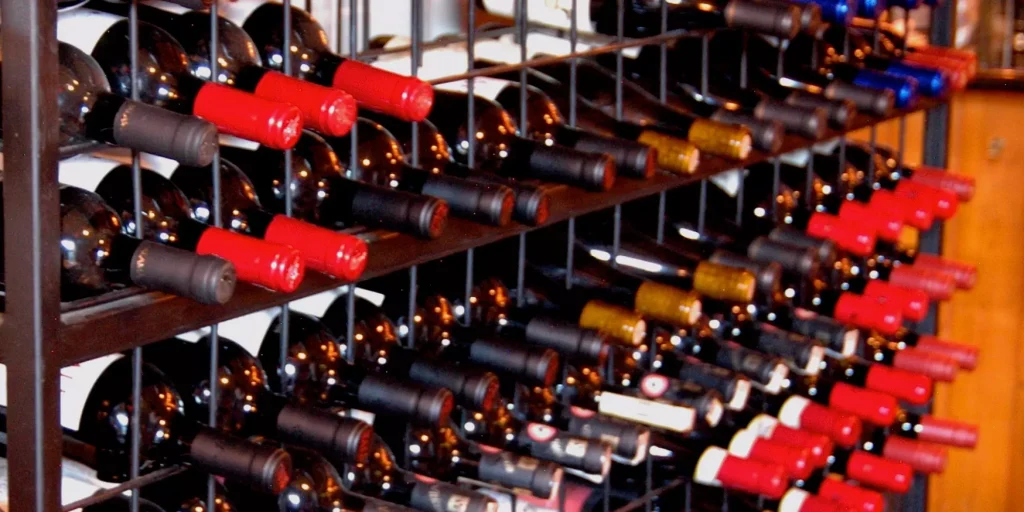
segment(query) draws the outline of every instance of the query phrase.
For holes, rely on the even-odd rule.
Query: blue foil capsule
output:
[[[866,18],[875,19],[879,18],[885,10],[887,6],[886,0],[859,0],[857,3],[857,16]]]
[[[840,25],[847,26],[852,22],[856,12],[856,4],[857,0],[814,0],[814,2],[820,6],[822,11],[822,18],[826,21]]]
[[[917,82],[914,78],[896,76],[877,71],[869,70],[861,70],[855,76],[853,82],[856,85],[873,89],[887,89],[893,92],[895,97],[894,106],[898,108],[905,108],[911,105],[916,100],[917,92]]]
[[[918,92],[924,96],[933,97],[939,97],[945,95],[949,88],[949,82],[948,75],[943,70],[910,64],[900,63],[893,63],[886,69],[886,73],[903,77],[909,77],[915,79],[918,83]]]

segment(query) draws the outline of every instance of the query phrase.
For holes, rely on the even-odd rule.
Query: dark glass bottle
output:
[[[474,103],[474,125],[476,130],[475,161],[481,167],[507,177],[531,178],[570,184],[591,190],[604,191],[609,190],[615,181],[617,167],[611,157],[603,154],[595,155],[555,146],[547,146],[540,142],[520,137],[518,129],[509,113],[494,101],[478,97]],[[438,90],[435,97],[436,110],[429,118],[447,140],[454,143],[456,159],[465,163],[469,151],[468,135],[465,125],[468,117],[466,93]]]
[[[293,6],[291,10],[291,49],[292,74],[310,82],[343,90],[352,95],[361,107],[395,116],[407,121],[422,121],[432,108],[433,90],[429,84],[418,79],[394,74],[354,60],[347,59],[333,52],[328,46],[328,38],[323,28],[308,12]],[[278,3],[247,0],[226,4],[219,10],[219,14],[242,26],[253,40],[265,67],[275,70],[283,69],[284,59],[282,46],[284,38],[282,18],[284,6]]]
[[[296,217],[332,229],[350,228],[356,225],[393,229],[427,238],[436,238],[442,233],[447,222],[448,204],[441,200],[357,181],[324,138],[307,131],[303,133],[292,154],[292,173],[289,182],[293,190],[293,212]],[[253,148],[229,147],[221,147],[222,155],[243,170],[253,182],[257,196],[269,211],[281,212],[285,211],[285,153],[265,146]]]
[[[192,470],[174,475],[143,487],[140,492],[140,498],[151,502],[159,506],[167,512],[232,512],[236,510],[236,504],[229,497],[224,483],[214,480],[214,503],[207,505],[210,476],[204,473]],[[253,493],[253,489],[246,489],[247,492]]]
[[[302,117],[297,107],[287,104],[269,101],[223,85],[207,82],[189,74],[187,53],[169,33],[153,25],[143,22],[139,24],[140,64],[138,90],[140,100],[184,114],[197,116],[215,124],[220,132],[267,144],[281,149],[290,148],[295,144],[302,126]],[[132,92],[128,20],[116,15],[84,9],[62,13],[58,25],[58,38],[92,55],[104,70],[114,93],[129,98]]]
[[[380,123],[400,142],[403,151],[408,155],[417,154],[420,166],[435,174],[443,174],[481,183],[507,186],[515,194],[514,220],[529,225],[539,225],[545,223],[550,212],[551,202],[550,196],[539,182],[504,177],[482,169],[469,167],[455,161],[453,151],[446,140],[428,119],[416,124],[420,143],[414,149],[412,125],[396,118],[366,111],[366,117]]]
[[[293,248],[249,237],[211,226],[195,220],[188,199],[173,183],[156,173],[143,172],[141,178],[144,219],[143,232],[146,239],[202,254],[212,254],[231,262],[234,266],[239,280],[263,286],[273,290],[289,292],[296,290],[304,275],[305,264],[301,254]],[[79,157],[61,162],[59,170],[61,182],[96,192],[119,216],[126,234],[136,233],[131,167],[117,162],[89,157]]]
[[[189,68],[193,76],[234,87],[271,101],[289,103],[300,108],[305,126],[327,136],[342,136],[350,130],[356,115],[356,103],[354,98],[343,91],[300,80],[263,67],[255,44],[242,28],[223,17],[219,17],[217,23],[218,51],[218,77],[211,76],[210,56],[211,26],[209,12],[187,11],[177,14],[148,5],[142,5],[138,10],[140,19],[166,30],[182,45],[189,57]],[[129,14],[129,5],[92,2],[91,7],[124,16]]]
[[[59,42],[58,46],[59,82],[58,102],[62,135],[65,143],[89,140],[122,146],[170,158],[193,165],[210,165],[216,146],[216,127],[207,121],[173,112],[145,103],[132,101],[123,96],[112,93],[107,78],[99,64],[88,54],[70,44]]]
[[[398,140],[380,124],[360,117],[358,124],[358,146],[356,150],[356,158],[359,163],[357,170],[347,170],[353,179],[383,187],[435,197],[445,201],[453,214],[491,225],[504,226],[511,222],[515,199],[511,190],[503,185],[482,183],[444,174],[436,174],[408,163]],[[348,137],[327,139],[342,162],[350,161],[352,150],[352,139]]]
[[[62,255],[61,298],[66,301],[95,295],[131,285],[168,292],[204,303],[223,304],[233,296],[235,281],[235,271],[232,263],[211,255],[202,255],[149,241],[136,239],[124,234],[119,216],[94,193],[74,187],[65,186],[60,189],[61,219],[61,237],[60,250]],[[0,218],[0,234],[5,222]],[[0,194],[4,185],[0,180]],[[0,282],[4,281],[1,269]]]
[[[199,421],[210,417],[212,406],[218,430],[241,437],[267,436],[286,442],[315,449],[334,462],[360,461],[361,457],[368,456],[372,430],[368,425],[360,421],[341,417],[304,406],[291,405],[289,398],[271,391],[262,367],[256,358],[230,339],[220,338],[217,345],[218,359],[216,402],[212,402],[213,394],[209,369],[192,362],[210,355],[210,337],[204,337],[195,342],[172,339],[145,347],[144,355],[147,361],[155,361],[177,388],[191,397],[185,408],[187,415]]]

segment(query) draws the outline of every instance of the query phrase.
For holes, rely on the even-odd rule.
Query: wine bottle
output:
[[[211,163],[216,146],[216,128],[209,122],[195,117],[183,115],[140,102],[133,101],[112,93],[106,76],[96,61],[82,50],[63,42],[58,42],[59,87],[58,102],[62,137],[65,143],[86,139],[161,155],[193,165],[205,166]]]
[[[61,219],[61,298],[66,301],[95,295],[131,285],[167,292],[208,304],[224,304],[233,296],[236,276],[233,264],[213,255],[201,255],[150,241],[136,239],[124,234],[119,215],[95,194],[75,187],[63,186],[60,191]],[[0,233],[5,222],[0,218]],[[0,270],[0,282],[6,281]],[[0,194],[4,183],[0,181]]]
[[[810,451],[806,448],[771,440],[744,429],[714,429],[714,430],[694,432],[684,437],[674,436],[670,438],[662,435],[655,434],[654,444],[659,448],[674,451],[679,445],[698,450],[711,445],[726,449],[731,455],[766,464],[782,467],[789,479],[798,480],[809,477],[815,469],[811,462]]]
[[[239,487],[235,482],[221,482],[214,478],[214,499],[212,504],[207,505],[209,484],[211,480],[210,475],[194,470],[189,470],[144,486],[139,492],[141,500],[149,501],[169,512],[191,510],[195,511],[197,507],[204,511],[208,510],[212,512],[230,512],[236,509],[236,504],[228,495],[227,485]],[[247,493],[266,494],[248,488],[242,487]],[[294,485],[294,479],[288,485]]]
[[[794,487],[788,488],[780,499],[765,499],[761,496],[755,496],[744,493],[729,493],[727,497],[719,491],[705,486],[694,486],[692,500],[709,512],[724,509],[737,512],[762,512],[766,511],[789,512],[849,512],[853,510],[846,505],[815,494],[806,490]]]
[[[292,174],[289,180],[285,178],[285,153],[266,146],[222,146],[221,151],[224,157],[241,168],[254,183],[257,196],[270,211],[285,212],[285,197],[284,184],[287,180],[294,189],[293,200],[293,212],[296,217],[332,229],[350,228],[356,225],[393,229],[427,238],[437,238],[443,231],[447,221],[448,204],[441,200],[348,179],[346,163],[341,161],[327,142],[309,131],[303,133],[292,154]]]
[[[897,196],[915,200],[920,199],[931,205],[936,218],[947,220],[955,214],[961,200],[956,192],[924,181],[911,179],[916,174],[915,170],[900,164],[899,158],[890,147],[876,147],[873,153],[870,149],[861,144],[854,144],[854,155],[848,158],[848,162],[856,168],[867,173],[873,160],[874,170],[874,178],[878,186],[893,191]]]
[[[944,471],[948,461],[948,453],[945,447],[897,436],[889,435],[881,428],[874,428],[866,432],[859,446],[860,449],[884,458],[908,464],[915,471],[927,474],[938,474]]]
[[[604,154],[590,154],[556,146],[547,146],[542,143],[521,137],[518,129],[508,112],[497,103],[484,97],[478,97],[474,103],[474,124],[476,128],[475,158],[478,165],[504,176],[532,178],[570,184],[596,191],[608,191],[614,183],[616,175],[616,166],[612,158]],[[438,90],[435,96],[437,109],[430,119],[446,139],[454,142],[456,159],[465,162],[468,157],[469,145],[464,125],[468,117],[466,93],[449,90]],[[465,87],[465,83],[452,83],[453,88]]]
[[[388,418],[398,418],[426,425],[442,425],[446,423],[454,406],[452,394],[448,389],[421,386],[396,380],[364,366],[348,363],[333,334],[316,318],[296,312],[289,312],[287,347],[280,346],[282,324],[279,309],[261,311],[219,324],[218,334],[236,342],[268,369],[267,382],[272,390],[288,395],[298,404],[314,406],[343,406],[358,407]]]
[[[193,397],[185,407],[187,415],[198,420],[210,417],[212,407],[218,429],[240,437],[267,436],[286,442],[315,449],[335,462],[366,462],[358,459],[369,455],[372,429],[365,423],[302,406],[292,405],[288,397],[272,392],[267,384],[267,376],[257,359],[236,343],[226,338],[220,338],[216,347],[218,354],[218,389],[215,402],[208,368],[189,363],[211,353],[211,340],[207,335],[199,339],[171,339],[145,347],[144,357],[162,369],[177,389]]]
[[[348,169],[347,176],[362,182],[412,193],[435,197],[445,201],[453,214],[491,225],[504,226],[511,222],[515,199],[511,189],[503,185],[482,183],[444,174],[435,174],[421,168],[414,167],[405,161],[405,156],[398,141],[382,126],[372,121],[360,118],[358,122],[358,145],[356,149],[357,169]],[[350,161],[352,149],[352,139],[348,137],[327,139],[342,162]]]
[[[223,85],[206,82],[191,75],[187,66],[188,58],[186,53],[170,34],[148,23],[140,22],[139,27],[140,52],[146,67],[139,70],[140,81],[136,86],[141,101],[154,104],[184,114],[195,115],[212,123],[223,133],[261,142],[281,150],[293,147],[302,128],[301,114],[296,106],[269,101]],[[132,91],[128,20],[119,16],[86,9],[78,9],[61,14],[58,24],[58,39],[92,55],[104,70],[115,94],[130,98]]]
[[[377,122],[393,135],[401,146],[403,152],[408,155],[418,154],[419,165],[434,174],[443,174],[487,184],[503,185],[512,190],[515,197],[515,206],[513,210],[513,220],[528,225],[539,225],[545,223],[550,212],[550,196],[538,182],[532,183],[527,180],[510,179],[479,169],[466,166],[455,161],[453,157],[453,151],[444,138],[428,119],[415,124],[419,135],[418,141],[425,141],[413,148],[413,125],[392,117],[368,111],[364,113],[367,118]]]
[[[975,188],[975,181],[973,177],[933,167],[923,166],[909,167],[905,164],[897,170],[895,166],[898,162],[897,155],[893,149],[886,146],[876,145],[875,152],[885,158],[886,168],[899,173],[895,178],[907,178],[911,180],[936,189],[946,190],[955,194],[960,202],[968,202],[973,197]]]
[[[185,418],[182,398],[160,371],[151,365],[143,364],[142,369],[140,413],[142,435],[140,449],[143,474],[172,464],[183,463],[271,493],[279,492],[288,482],[291,462],[287,453],[280,449],[262,448]],[[85,444],[75,458],[85,457],[100,481],[121,483],[129,479],[131,461],[128,432],[132,427],[132,364],[130,359],[118,354],[112,354],[61,369],[61,425],[69,435]],[[8,420],[3,410],[4,432]],[[6,393],[2,393],[4,400],[0,406],[6,407]]]
[[[908,464],[874,455],[864,451],[843,449],[835,451],[829,464],[812,475],[797,482],[797,486],[807,485],[812,488],[820,488],[822,481],[835,475],[843,479],[854,480],[861,484],[887,492],[902,493],[909,491],[913,476],[913,470]]]
[[[147,239],[203,254],[210,254],[223,258],[234,265],[239,280],[263,286],[276,291],[292,292],[296,289],[304,277],[305,264],[301,254],[293,248],[256,239],[204,224],[194,219],[188,199],[168,180],[154,173],[142,173],[144,235]],[[132,186],[132,168],[116,162],[88,156],[81,156],[61,162],[59,169],[59,179],[63,183],[95,192],[117,213],[123,224],[122,230],[128,234],[137,233]]]
[[[874,32],[850,27],[843,27],[847,30],[830,29],[823,32],[824,39],[834,46],[838,44],[847,44],[855,52],[861,52],[904,65],[941,70],[946,74],[947,84],[951,91],[959,91],[965,88],[970,77],[968,63],[962,60],[934,55],[928,55],[910,51],[905,51],[880,31],[876,39]]]
[[[327,45],[328,38],[320,24],[305,11],[293,6],[291,10],[291,49],[292,74],[310,82],[343,90],[353,96],[360,106],[410,121],[423,121],[431,110],[433,101],[433,90],[430,85],[416,78],[405,77],[377,69],[355,60],[347,59],[332,52]],[[284,6],[279,3],[260,0],[247,0],[220,5],[219,14],[243,27],[253,40],[265,67],[279,71],[283,69],[284,59],[282,44],[284,38],[282,18]]]
[[[218,51],[218,76],[212,76],[210,62],[211,23],[209,13],[189,10],[166,1],[156,0],[138,8],[139,19],[168,31],[181,45],[189,56],[189,69],[193,76],[234,87],[271,101],[292,104],[300,109],[305,126],[327,136],[341,136],[348,133],[356,117],[356,102],[352,96],[343,91],[297,79],[263,67],[254,42],[242,28],[223,17],[218,17],[217,23]],[[130,12],[127,5],[93,2],[92,8],[124,16]]]
[[[793,5],[767,5],[739,0],[702,4],[691,2],[675,3],[669,6],[668,19],[668,30],[685,29],[703,29],[727,27],[741,28],[791,39],[800,29],[800,11]],[[575,13],[580,30],[597,32],[616,35],[617,3],[600,0],[592,0],[588,2],[580,2]],[[625,4],[625,23],[627,37],[649,37],[661,33],[661,13],[657,6],[641,1],[631,1]],[[536,2],[529,5],[527,12],[530,21],[569,29],[571,12],[568,6],[547,4],[542,2]],[[507,0],[482,0],[482,5],[489,13],[510,17],[514,16],[514,2]]]
[[[297,219],[264,210],[255,192],[255,186],[241,170],[226,159],[222,159],[220,168],[221,186],[221,225],[232,231],[295,248],[304,256],[308,268],[347,280],[357,279],[367,263],[367,247],[364,241],[354,236],[325,229]],[[141,157],[142,172],[159,174],[178,187],[188,199],[196,220],[207,223],[214,223],[213,168],[198,168],[181,165],[176,162],[144,153]],[[121,156],[109,156],[113,159],[130,163]]]
[[[955,81],[966,82],[966,76],[960,73],[958,69],[950,69],[930,63],[910,62],[898,57],[888,57],[880,52],[874,51],[873,46],[859,31],[847,31],[844,27],[832,26],[824,31],[824,45],[834,48],[841,48],[843,44],[849,44],[852,49],[849,62],[897,76],[913,78],[918,81],[919,90],[923,95],[931,97],[944,95],[959,85]],[[792,43],[803,51],[805,41],[796,40]],[[826,63],[828,60],[827,53],[830,48],[826,48]]]

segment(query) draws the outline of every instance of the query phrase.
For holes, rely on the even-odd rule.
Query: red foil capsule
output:
[[[775,464],[784,468],[791,479],[801,480],[810,476],[813,470],[813,466],[810,462],[810,453],[806,448],[793,446],[759,437],[756,432],[744,429],[736,433],[733,437],[728,448],[730,454],[740,457],[769,464]]]
[[[919,200],[909,200],[896,196],[893,192],[886,190],[877,190],[873,192],[869,205],[889,209],[896,209],[903,212],[903,222],[921,230],[926,230],[930,228],[934,221],[934,214],[930,206],[924,202]]]
[[[942,340],[930,335],[921,335],[918,340],[914,348],[921,352],[939,355],[947,357],[955,361],[961,369],[970,371],[977,367],[980,351],[979,347],[953,342]]]
[[[357,117],[356,101],[351,95],[341,90],[331,88],[285,75],[278,72],[268,71],[259,82],[253,92],[256,96],[276,102],[293,104],[300,110],[305,126],[327,136],[344,136],[349,132]]]
[[[948,460],[948,451],[943,447],[928,443],[896,436],[889,436],[886,440],[883,449],[883,456],[888,459],[902,462],[908,464],[916,471],[929,474],[936,474],[941,473],[945,470]]]
[[[408,121],[423,121],[431,111],[435,94],[431,85],[417,78],[403,76],[356,61],[346,60],[336,71],[332,82],[333,86],[349,93],[356,99],[360,106]]]
[[[899,411],[899,405],[895,398],[887,394],[856,387],[842,382],[833,383],[833,388],[829,398],[830,407],[842,412],[852,414],[864,421],[880,426],[887,426],[894,422]]]
[[[836,216],[819,212],[812,214],[808,222],[806,233],[816,238],[832,240],[842,249],[858,256],[869,256],[874,251],[876,240],[873,228],[860,224],[846,222]]]
[[[958,288],[965,289],[971,289],[976,285],[977,279],[977,269],[976,265],[945,258],[936,255],[923,253],[917,255],[912,266],[914,268],[935,271],[953,278]]]
[[[367,262],[367,244],[360,238],[320,227],[300,220],[277,214],[269,225],[264,236],[265,240],[291,246],[300,251],[305,258],[308,268],[346,280],[355,280],[362,274]]]
[[[302,114],[294,105],[267,100],[246,92],[216,83],[205,83],[197,95],[193,107],[193,114],[215,124],[220,132],[260,143],[271,148],[281,150],[291,149],[297,143],[303,129]]]
[[[883,298],[893,302],[900,306],[903,318],[910,321],[921,321],[927,316],[930,304],[928,295],[924,291],[897,287],[889,283],[875,279],[868,282],[863,291],[863,295],[870,297]]]
[[[972,199],[976,189],[976,182],[974,178],[970,176],[949,172],[944,169],[933,167],[923,166],[919,166],[913,169],[913,176],[910,180],[954,192],[961,202],[967,202]]]
[[[789,445],[808,449],[810,457],[810,464],[814,467],[824,467],[827,463],[834,450],[834,442],[826,435],[798,429],[781,424],[778,419],[763,414],[757,416],[748,424],[747,429],[755,432],[761,437],[777,442]]]
[[[870,364],[865,381],[865,387],[871,390],[885,393],[914,405],[926,405],[931,398],[933,390],[933,381],[927,376],[877,364]]]
[[[776,509],[779,512],[853,512],[853,509],[846,505],[820,496],[815,496],[801,489],[791,488],[784,495]]]
[[[885,511],[884,498],[880,493],[849,484],[833,478],[826,478],[820,486],[818,496],[826,498],[845,504],[859,512],[881,512]]]
[[[277,291],[289,293],[296,290],[304,277],[305,262],[300,252],[289,246],[273,243],[209,226],[204,231],[196,247],[196,253],[215,255],[233,263],[236,269],[238,280],[255,284]]]
[[[898,287],[923,291],[933,300],[943,301],[951,298],[956,288],[956,282],[954,278],[941,273],[911,266],[902,265],[890,271],[889,283]]]
[[[876,330],[884,334],[894,334],[902,324],[902,311],[886,304],[880,304],[874,299],[844,291],[837,300],[833,312],[833,317],[839,322],[860,328]]]
[[[787,487],[786,471],[782,467],[744,459],[730,455],[724,449],[717,447],[710,447],[704,450],[697,463],[693,478],[696,483],[707,485],[719,485],[724,488],[736,490],[762,495],[770,499],[781,499]]]
[[[955,378],[958,367],[956,361],[945,355],[926,352],[913,348],[906,348],[894,354],[893,366],[899,369],[924,375],[938,381],[945,382],[952,382]]]
[[[912,484],[913,470],[908,464],[883,458],[861,451],[853,451],[848,458],[846,476],[861,483],[886,491],[901,493],[906,493]]]
[[[845,448],[854,447],[859,440],[862,432],[862,424],[860,419],[856,416],[814,403],[804,397],[794,396],[788,399],[779,410],[778,417],[779,421],[786,426],[828,436],[835,444]]]
[[[979,430],[976,425],[950,420],[935,418],[927,415],[921,417],[916,433],[919,440],[963,448],[974,448],[978,442]]]
[[[898,196],[913,200],[921,200],[926,201],[932,206],[935,217],[939,219],[946,220],[952,218],[958,208],[959,202],[959,198],[951,191],[931,186],[918,181],[904,179],[899,181],[894,189],[894,193]]]
[[[839,207],[838,218],[848,222],[865,224],[873,228],[878,239],[894,242],[898,240],[904,224],[898,211],[886,211],[879,208],[870,208],[866,204],[856,201],[846,201]]]

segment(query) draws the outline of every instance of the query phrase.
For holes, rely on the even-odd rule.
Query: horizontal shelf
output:
[[[290,301],[342,286],[347,283],[310,271],[299,290],[291,294],[275,293],[240,283],[233,299],[224,306],[211,306],[160,293],[142,293],[62,313],[59,351],[62,365],[73,364],[106,354],[129,349],[252,312],[282,305]],[[500,229],[452,217],[443,237],[435,240],[423,240],[395,233],[381,233],[370,243],[370,257],[363,279],[372,278],[528,232],[537,228],[515,224]],[[549,224],[597,211],[704,179],[719,173],[765,161],[778,155],[756,152],[747,161],[739,162],[704,155],[698,173],[686,176],[659,174],[646,181],[620,179],[610,192],[590,193],[561,186],[553,191]],[[847,131],[830,131],[822,141],[915,112],[931,109],[943,102],[925,99],[912,109],[897,111],[885,119],[858,115]],[[816,141],[794,136],[787,136],[778,154],[809,147]],[[3,344],[0,344],[0,361],[3,361]]]

